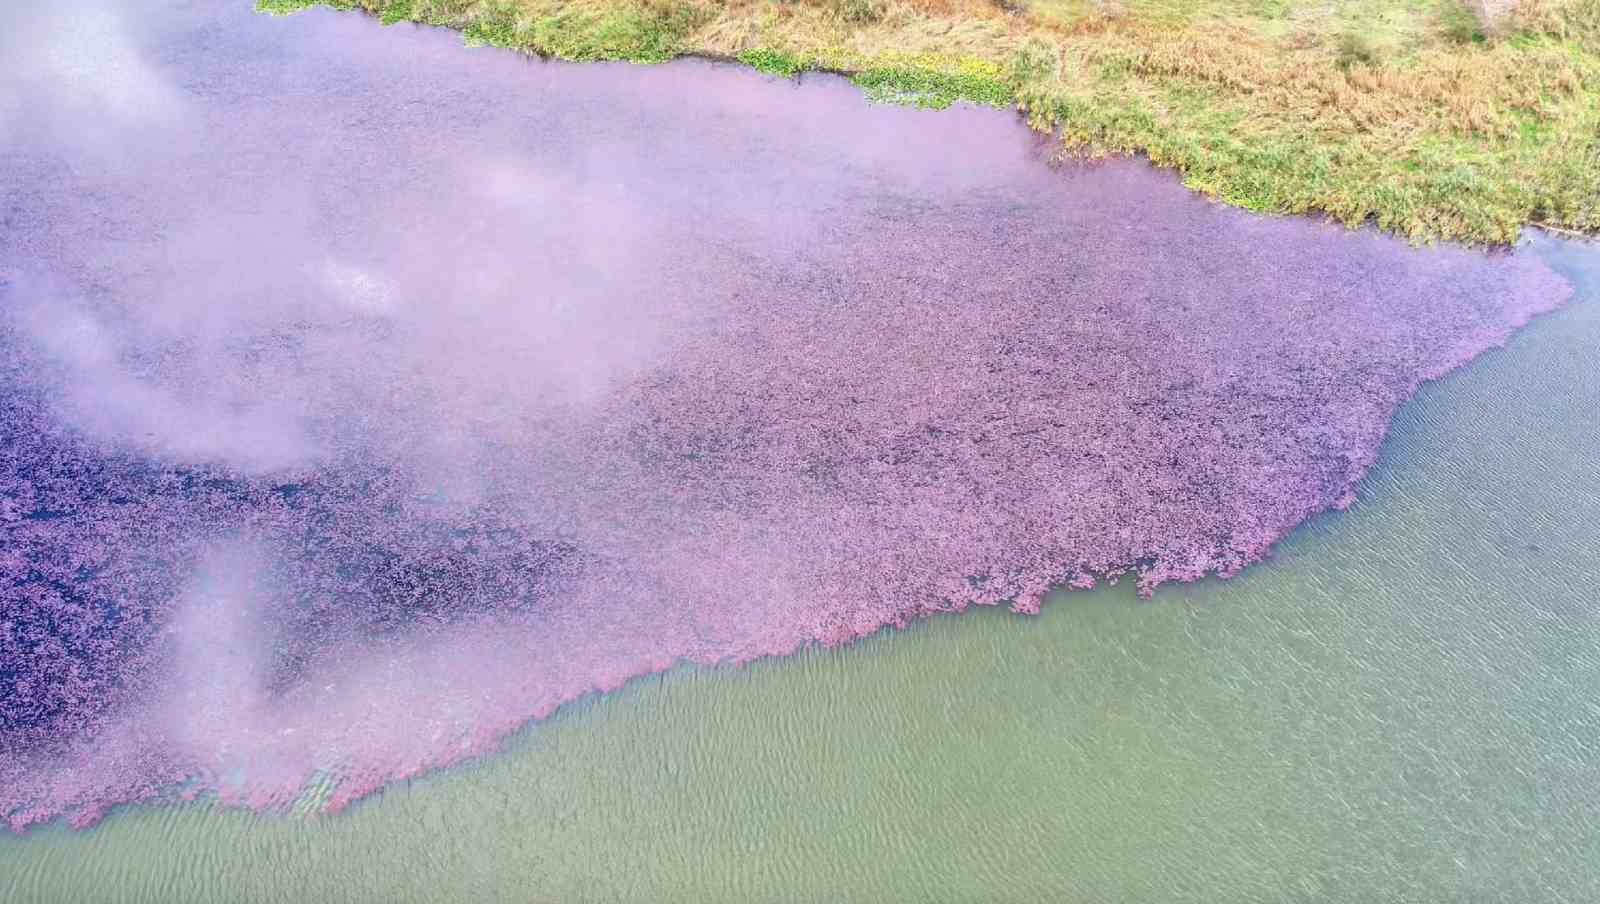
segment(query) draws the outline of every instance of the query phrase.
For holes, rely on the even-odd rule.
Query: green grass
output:
[[[570,61],[629,61],[641,63],[661,63],[683,53],[682,39],[696,25],[695,11],[687,7],[620,6],[610,9],[563,8],[554,4],[530,17],[522,8],[505,2],[480,5],[473,14],[460,22],[447,22],[462,29],[468,45],[500,47]],[[387,17],[393,6],[382,6],[382,14]]]
[[[353,2],[340,2],[338,0],[284,0],[257,0],[256,11],[272,15],[288,15],[317,6],[328,6],[332,8],[349,10],[354,7]]]
[[[796,77],[802,72],[812,67],[809,61],[801,57],[768,48],[754,48],[741,52],[736,56],[739,61],[763,73],[789,78]]]
[[[993,77],[974,73],[946,73],[923,68],[891,66],[866,70],[855,75],[853,81],[872,101],[902,104],[937,109],[947,108],[957,101],[965,101],[975,104],[1003,107],[1015,104],[1016,97],[1012,88]]]
[[[413,12],[411,0],[392,0],[382,9],[379,16],[381,24],[388,25],[411,20],[413,16]]]
[[[1230,204],[1271,214],[1322,214],[1351,225],[1370,224],[1417,241],[1512,242],[1529,222],[1589,234],[1600,233],[1600,0],[1524,0],[1516,16],[1498,23],[1480,23],[1460,0],[325,0],[258,0],[261,11],[283,15],[314,5],[365,10],[386,23],[408,21],[459,28],[469,42],[573,61],[612,60],[654,63],[689,54],[735,59],[772,76],[792,77],[812,68],[845,73],[874,101],[940,108],[959,102],[1022,109],[1036,128],[1058,133],[1069,151],[1080,154],[1135,153],[1180,172],[1189,187]]]

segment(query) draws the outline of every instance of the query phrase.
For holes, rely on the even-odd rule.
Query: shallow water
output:
[[[324,803],[478,749],[531,714],[675,657],[736,658],[844,636],[924,611],[900,577],[925,581],[946,497],[887,526],[804,495],[812,510],[728,495],[727,487],[793,492],[768,478],[780,463],[825,486],[852,479],[848,458],[793,461],[770,420],[817,416],[814,399],[861,384],[888,397],[874,415],[916,429],[881,442],[864,416],[855,442],[910,467],[898,495],[985,477],[1018,514],[1042,487],[951,455],[950,431],[988,391],[1001,409],[1061,388],[1051,362],[1095,378],[1094,354],[1125,356],[1117,391],[1053,396],[1059,411],[1138,402],[1123,451],[1133,461],[1166,444],[1205,454],[1207,440],[1145,428],[1197,414],[1164,401],[1208,381],[1218,407],[1283,376],[1271,356],[1310,352],[1291,402],[1249,410],[1297,437],[1269,461],[1290,472],[1265,490],[1219,455],[1200,473],[1242,493],[1233,516],[1289,523],[1340,498],[1408,384],[1474,353],[1556,298],[1543,256],[1594,296],[1593,252],[1544,242],[1492,259],[1215,208],[1133,163],[1049,174],[1024,130],[997,114],[870,109],[837,80],[795,87],[700,63],[657,70],[544,67],[502,54],[465,54],[451,37],[322,13],[281,23],[192,3],[193,22],[150,28],[92,7],[22,72],[50,75],[51,95],[0,94],[0,115],[31,128],[8,152],[2,276],[11,282],[13,347],[39,365],[12,369],[6,403],[50,434],[23,485],[83,448],[130,498],[181,482],[175,517],[264,540],[176,560],[185,570],[135,587],[182,602],[149,609],[156,669],[103,656],[149,698],[36,720],[7,700],[6,738],[35,739],[58,718],[88,739],[69,772],[25,771],[49,812],[143,795],[147,783],[212,768],[200,787],[245,804],[295,801],[293,818],[193,807],[128,809],[82,835],[51,825],[0,846],[0,892],[27,899],[543,899],[891,898],[1590,900],[1593,896],[1597,633],[1592,614],[1596,497],[1592,304],[1563,309],[1407,404],[1352,513],[1315,520],[1239,579],[1173,588],[1137,603],[1126,585],[1060,599],[1035,621],[986,611],[746,670],[676,671],[568,709],[520,736],[512,753],[386,791],[340,818],[305,817]],[[30,538],[80,528],[106,549],[170,530],[161,507],[93,517],[22,507]],[[610,600],[580,582],[641,543],[676,543],[628,594]],[[1154,519],[1122,490],[1103,497],[1178,555],[1205,511],[1177,504]],[[1007,450],[1014,467],[1050,472],[1025,436],[1094,445],[1109,433],[1034,415]],[[1050,334],[1063,317],[1081,320],[1077,359],[983,343]],[[1035,366],[1026,378],[944,381],[976,351]],[[634,432],[694,464],[580,456],[587,442],[634,451]],[[906,608],[829,609],[828,588],[913,596]],[[878,569],[830,584],[806,569],[817,551]],[[880,531],[854,550],[815,545],[844,516]],[[951,548],[1028,549],[976,522]],[[484,602],[507,574],[528,577],[523,608]],[[600,522],[626,510],[588,497],[630,502],[645,526],[621,536]],[[302,782],[305,765],[367,772],[363,783]],[[1229,556],[1258,555],[1273,526],[1249,522]],[[606,400],[639,379],[648,420]],[[684,376],[722,379],[731,416]],[[92,670],[74,705],[117,686]],[[854,349],[901,360],[862,375]],[[573,495],[547,474],[604,479]],[[628,429],[585,429],[593,405]],[[1192,381],[1164,385],[1156,350]],[[922,413],[896,411],[898,396],[938,401]],[[270,596],[282,584],[310,589],[292,606]],[[125,604],[109,630],[138,641]],[[335,588],[335,619],[309,591]],[[1108,305],[1050,308],[1100,292]]]

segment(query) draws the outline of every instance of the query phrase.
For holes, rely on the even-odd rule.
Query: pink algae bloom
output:
[[[873,108],[842,82],[793,86],[701,63],[661,69],[534,67],[506,54],[466,54],[448,34],[377,32],[353,16],[280,25],[231,8],[139,44],[150,79],[169,78],[170,142],[76,145],[50,123],[17,132],[0,177],[13,205],[0,249],[0,813],[14,829],[61,815],[87,825],[117,802],[213,795],[235,806],[340,808],[394,780],[495,749],[502,737],[570,701],[678,663],[746,662],[982,604],[1035,613],[1046,590],[1132,576],[1145,594],[1168,582],[1237,574],[1313,513],[1350,506],[1401,401],[1567,299],[1570,288],[1533,254],[1426,248],[1306,220],[1261,218],[1195,199],[1170,177],[1131,161],[1049,170],[1021,126],[1000,113]]]

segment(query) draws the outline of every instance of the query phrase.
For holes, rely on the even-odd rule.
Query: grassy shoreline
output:
[[[459,29],[470,42],[574,61],[615,60],[655,63],[686,54],[736,60],[776,76],[823,69],[850,76],[872,100],[940,107],[960,101],[1023,109],[1033,127],[1062,135],[1066,151],[1086,155],[1137,153],[1180,172],[1190,188],[1247,210],[1284,214],[1320,213],[1352,226],[1368,222],[1412,240],[1508,244],[1529,224],[1589,235],[1600,234],[1600,0],[1529,0],[1497,18],[1448,0],[1068,0],[257,0],[263,12],[286,13],[317,5],[363,10],[386,23],[410,21]]]

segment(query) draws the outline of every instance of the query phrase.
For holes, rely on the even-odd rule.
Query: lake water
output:
[[[7,901],[418,900],[503,901],[715,900],[1404,901],[1600,901],[1600,437],[1593,416],[1600,407],[1600,253],[1539,238],[1517,252],[1541,257],[1576,286],[1578,299],[1404,403],[1352,510],[1313,518],[1276,547],[1273,557],[1230,580],[1164,586],[1144,601],[1128,582],[1055,597],[1033,618],[987,608],[925,621],[845,647],[723,668],[680,667],[566,707],[514,737],[506,752],[392,786],[335,816],[314,814],[315,794],[295,812],[262,814],[205,804],[122,807],[87,832],[52,824],[0,838],[0,898]],[[301,28],[297,41],[372,24],[317,12],[308,24],[226,17],[228,27]],[[161,115],[161,90],[124,65],[124,96]],[[358,156],[353,162],[404,183],[413,162]],[[131,151],[95,140],[80,151],[112,168]],[[1035,153],[1013,134],[1004,166],[1019,167]],[[771,85],[750,74],[725,74],[750,81],[749,103],[766,103]],[[580,367],[562,376],[583,385],[596,375]],[[825,82],[796,92],[848,90]],[[84,29],[91,47],[111,33]]]

